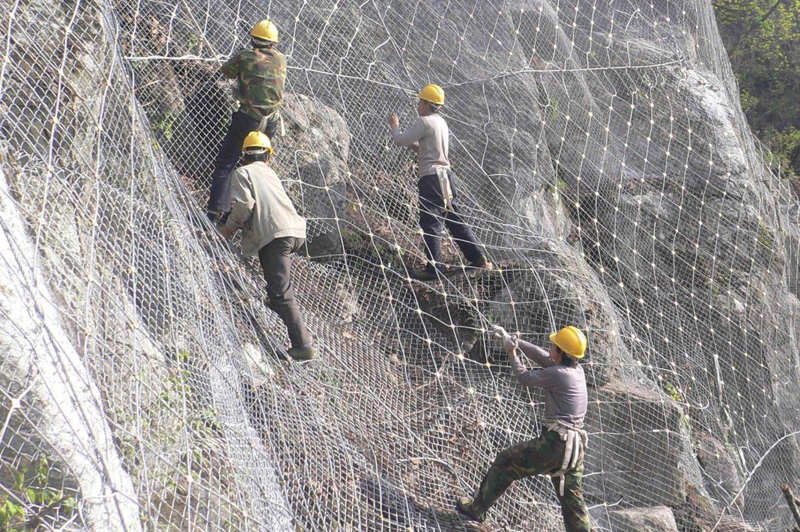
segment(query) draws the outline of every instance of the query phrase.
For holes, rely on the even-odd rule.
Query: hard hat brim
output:
[[[443,106],[445,102],[436,102],[429,99],[425,97],[420,93],[417,97],[421,100],[425,101],[433,105]]]
[[[274,40],[265,38],[261,36],[255,34],[251,32],[250,35],[253,39],[267,43],[278,43],[277,39]]]

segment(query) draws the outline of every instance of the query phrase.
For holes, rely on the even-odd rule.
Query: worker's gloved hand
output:
[[[496,337],[501,339],[503,344],[504,349],[508,352],[510,352],[517,348],[517,339],[513,336],[508,333],[503,327],[497,325],[493,325],[492,328],[493,333]]]
[[[498,325],[493,325],[492,327],[492,331],[495,337],[496,337],[501,339],[511,335],[502,327]]]

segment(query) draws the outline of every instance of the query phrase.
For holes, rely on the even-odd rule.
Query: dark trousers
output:
[[[547,473],[553,473],[559,470],[562,464],[565,450],[565,442],[561,441],[557,432],[544,430],[538,438],[515,445],[500,452],[482,482],[477,495],[471,505],[477,513],[483,515],[513,482],[520,479]],[[576,467],[566,472],[564,476],[564,495],[560,496],[559,489],[560,479],[556,478],[551,479],[560,503],[566,532],[590,532],[591,528],[588,511],[582,493],[583,456],[581,456]]]
[[[295,295],[291,281],[291,254],[300,248],[304,244],[304,239],[289,237],[281,237],[274,240],[259,250],[259,257],[267,287],[270,307],[275,311],[287,327],[289,337],[293,348],[299,348],[311,345],[311,338],[304,324]]]
[[[242,153],[242,145],[247,134],[258,129],[260,121],[243,112],[238,111],[233,113],[231,123],[222,142],[214,165],[208,211],[223,213],[229,212],[231,208],[230,185],[231,174],[235,168]],[[277,130],[278,122],[274,121],[267,124],[266,135],[271,139]]]
[[[453,193],[452,210],[444,211],[444,204],[437,174],[428,175],[421,178],[418,183],[419,199],[420,226],[423,231],[426,255],[429,261],[441,262],[441,246],[440,235],[443,223],[455,240],[465,258],[471,263],[479,262],[484,256],[478,247],[477,238],[470,228],[466,225],[457,207],[456,194],[457,196],[455,177],[450,172],[450,180]]]

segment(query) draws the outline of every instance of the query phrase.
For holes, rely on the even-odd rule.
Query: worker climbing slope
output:
[[[472,501],[467,498],[459,499],[456,509],[470,519],[483,522],[486,512],[511,484],[516,480],[542,474],[550,476],[561,506],[566,532],[590,532],[591,528],[588,512],[582,493],[583,460],[587,436],[583,428],[588,399],[584,372],[578,361],[584,356],[587,346],[586,337],[580,329],[570,326],[550,335],[551,344],[549,353],[540,347],[512,337],[502,327],[494,326],[495,335],[502,338],[503,345],[509,356],[512,369],[519,382],[525,386],[543,388],[545,392],[545,420],[540,437],[513,446],[500,452],[482,481]],[[545,369],[528,371],[517,355],[517,348]]]
[[[270,307],[278,314],[286,326],[292,346],[288,353],[294,360],[310,360],[316,355],[311,340],[302,318],[291,281],[291,254],[301,248],[306,239],[306,220],[298,215],[280,180],[268,163],[273,152],[270,139],[263,133],[255,131],[247,135],[243,143],[244,165],[233,173],[231,187],[231,209],[226,224],[220,228],[221,235],[227,240],[238,230],[242,230],[242,253],[247,256],[257,253],[259,258],[267,285]]]
[[[418,157],[419,222],[423,233],[427,263],[422,270],[412,270],[412,274],[420,279],[435,279],[438,273],[445,273],[447,269],[441,260],[441,248],[440,235],[443,223],[453,237],[471,267],[491,269],[492,265],[480,250],[474,233],[466,224],[458,209],[455,177],[452,173],[448,157],[449,143],[449,128],[440,111],[445,101],[444,91],[439,85],[429,84],[419,91],[417,109],[419,117],[411,128],[401,131],[398,116],[393,113],[387,119],[395,145],[416,149]]]
[[[286,57],[274,48],[278,41],[278,29],[271,20],[262,20],[255,25],[251,31],[251,49],[242,49],[227,61],[221,68],[223,75],[238,82],[238,100],[241,106],[233,113],[231,121],[216,158],[208,207],[208,217],[213,222],[219,221],[230,208],[230,176],[240,157],[242,143],[246,135],[252,131],[263,131],[271,140],[278,127],[283,100],[287,65]]]

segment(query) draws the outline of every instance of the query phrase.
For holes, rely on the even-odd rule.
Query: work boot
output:
[[[222,213],[215,211],[208,211],[206,214],[207,218],[208,218],[212,225],[216,225],[219,221],[221,219]]]
[[[221,226],[226,223],[229,216],[230,212],[207,211],[206,215],[211,223],[215,226]]]
[[[410,276],[416,279],[425,281],[437,279],[439,274],[443,275],[447,275],[448,271],[447,267],[440,263],[438,267],[434,267],[430,262],[423,268],[414,268],[409,271]]]
[[[303,347],[298,348],[292,347],[288,352],[289,356],[294,360],[299,361],[305,361],[314,359],[316,355],[316,351],[312,345],[308,345]]]
[[[475,262],[470,263],[470,265],[464,268],[468,270],[478,269],[493,270],[494,266],[491,262],[487,260],[485,256],[483,256]]]
[[[456,506],[456,510],[461,514],[467,518],[476,522],[483,523],[485,518],[485,514],[477,512],[473,507],[472,503],[468,497],[462,497],[457,501]]]
[[[410,277],[414,279],[425,281],[434,280],[438,277],[436,272],[427,268],[412,268],[409,272]]]

